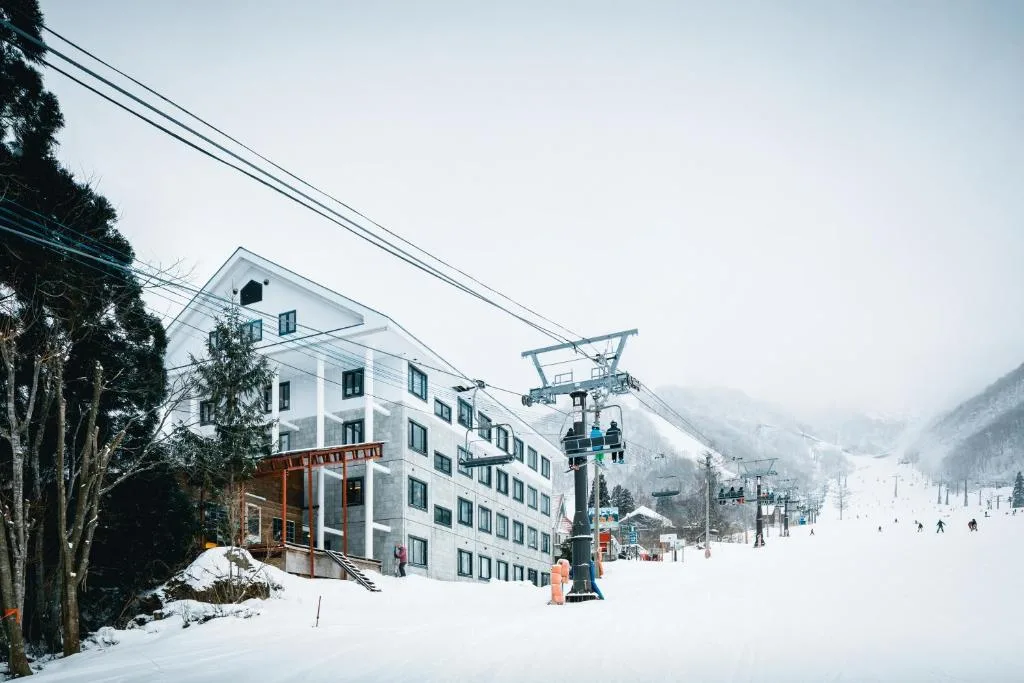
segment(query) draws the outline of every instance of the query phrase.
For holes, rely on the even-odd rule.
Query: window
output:
[[[259,506],[254,504],[246,504],[246,531],[247,541],[252,542],[259,542],[261,539],[261,510]]]
[[[428,564],[428,547],[427,540],[409,535],[408,542],[408,562],[412,565],[426,568]]]
[[[513,477],[513,499],[518,502],[524,502],[524,483],[520,480]]]
[[[342,376],[343,394],[343,399],[363,396],[364,392],[364,368],[359,369],[344,371]]]
[[[492,437],[492,423],[489,417],[479,412],[478,417],[479,428],[478,426],[478,433],[480,437],[490,442]]]
[[[458,455],[459,463],[457,468],[459,473],[465,476],[472,478],[473,475],[472,468],[462,465],[461,462],[470,458],[470,453],[460,446],[458,449]]]
[[[279,385],[279,411],[290,410],[290,382],[281,382]]]
[[[262,320],[255,320],[242,324],[242,335],[249,340],[254,342],[262,340]]]
[[[533,549],[538,549],[538,530],[533,527],[528,527],[527,532],[527,546]]]
[[[513,444],[513,454],[516,460],[523,462],[523,453],[524,445],[522,440],[515,438]]]
[[[215,416],[214,415],[214,405],[212,401],[202,401],[199,405],[199,415],[200,425],[210,425],[214,423]]]
[[[501,469],[497,469],[496,491],[505,495],[508,495],[509,489],[509,482],[508,473]]]
[[[423,426],[409,419],[408,447],[411,449],[425,455],[427,452],[427,429]]]
[[[208,339],[208,343],[210,350],[215,350],[218,346],[218,334],[216,330],[209,332]]]
[[[290,432],[280,432],[279,435],[278,448],[278,452],[286,452],[291,450],[290,438],[291,436]]]
[[[541,459],[541,473],[544,478],[551,479],[551,468],[550,470],[551,463],[549,459],[542,456]]]
[[[294,310],[279,314],[279,336],[283,336],[295,332],[297,328],[296,311]]]
[[[517,521],[513,521],[513,542],[522,545],[524,542],[524,526],[522,522]]]
[[[527,506],[533,509],[537,509],[538,505],[538,490],[530,485],[527,490]]]
[[[527,452],[527,465],[532,469],[536,471],[538,468],[538,453],[534,448],[530,447]]]
[[[468,429],[473,428],[473,408],[471,404],[460,398],[458,401],[458,423]]]
[[[499,538],[508,539],[508,517],[499,513],[495,517],[495,535]]]
[[[412,365],[410,364],[408,370],[408,392],[425,401],[427,400],[428,389],[427,380],[427,375]]]
[[[546,587],[550,585],[550,573],[542,572],[540,575],[541,587]]]
[[[509,435],[507,430],[501,427],[496,427],[496,444],[502,451],[509,452]]]
[[[551,501],[550,497],[546,494],[541,494],[541,502],[540,509],[541,513],[545,515],[550,516],[551,512]]]
[[[435,504],[434,509],[434,522],[437,524],[448,527],[452,527],[452,511],[449,509]]]
[[[491,525],[491,510],[483,506],[479,506],[478,515],[478,530],[485,533],[491,533],[492,530]]]
[[[240,292],[240,305],[244,306],[262,301],[262,284],[254,280],[250,280],[247,284],[243,286]]]
[[[296,525],[295,521],[286,521],[286,542],[294,543],[296,540]]]
[[[277,542],[281,542],[281,525],[282,519],[274,517],[272,520],[272,540]]]
[[[520,581],[524,580],[524,567],[517,565],[513,565],[513,581]]]
[[[450,458],[438,452],[435,452],[434,457],[434,469],[442,473],[450,476],[452,473],[452,462]]]
[[[464,576],[473,577],[473,558],[472,553],[460,549],[458,552],[458,572],[459,576]]]
[[[364,419],[343,422],[342,428],[343,432],[343,445],[364,443]]]
[[[427,510],[427,484],[424,482],[411,477],[409,478],[408,499],[408,506],[423,510]]]
[[[262,399],[265,413],[272,413],[272,397],[273,385],[266,385],[263,390],[263,395]]]
[[[452,418],[451,407],[445,403],[435,398],[434,409],[435,415],[447,423],[452,423]]]
[[[346,507],[359,506],[364,504],[364,496],[363,477],[346,478]]]
[[[478,577],[482,580],[491,580],[491,569],[492,567],[491,558],[484,556],[478,556]]]
[[[551,538],[550,534],[541,532],[541,551],[547,554],[551,554]]]
[[[473,503],[470,501],[462,498],[458,498],[458,522],[463,525],[473,527]]]
[[[478,481],[482,484],[490,488],[492,484],[492,466],[484,466],[482,467],[478,467]]]
[[[532,583],[536,586],[538,583],[538,573],[536,569],[531,569],[527,570],[527,580]]]
[[[509,566],[506,561],[498,560],[496,563],[496,580],[509,581]]]

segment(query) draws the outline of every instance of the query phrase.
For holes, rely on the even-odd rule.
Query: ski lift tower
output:
[[[754,548],[764,547],[762,494],[762,478],[777,474],[773,467],[777,458],[743,461],[739,464],[743,468],[745,477],[756,479],[756,501],[757,505],[756,516],[756,526]]]
[[[531,406],[538,403],[555,404],[559,396],[571,396],[574,422],[573,427],[562,440],[562,447],[574,476],[575,509],[571,537],[573,576],[573,585],[566,597],[566,602],[581,602],[598,598],[590,582],[591,532],[587,511],[587,459],[606,450],[616,452],[623,450],[623,443],[619,434],[588,437],[587,420],[587,395],[591,396],[594,406],[589,410],[598,416],[607,397],[613,394],[625,394],[631,390],[639,390],[639,382],[627,373],[617,370],[627,338],[638,333],[636,329],[522,352],[522,357],[532,359],[542,383],[541,387],[532,389],[522,397],[523,406]],[[582,346],[605,341],[618,342],[613,354],[600,354],[590,357],[595,364],[588,379],[575,380],[572,371],[558,375],[549,381],[539,357],[544,354],[571,349],[575,352]],[[599,497],[595,495],[595,523],[599,525]],[[595,484],[598,477],[595,458]]]

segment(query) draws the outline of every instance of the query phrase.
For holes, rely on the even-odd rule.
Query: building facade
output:
[[[408,548],[408,572],[445,580],[529,580],[540,586],[548,583],[556,521],[552,500],[553,467],[563,459],[559,450],[485,390],[478,389],[448,362],[391,319],[245,249],[238,249],[168,328],[167,366],[171,375],[187,371],[190,355],[200,359],[206,354],[215,318],[229,301],[239,305],[260,353],[268,357],[276,379],[265,391],[265,405],[273,424],[272,442],[280,453],[348,444],[383,441],[383,457],[372,463],[347,467],[343,479],[339,467],[318,468],[311,487],[304,476],[293,476],[281,484],[263,484],[247,492],[245,529],[252,544],[308,543],[310,533],[315,546],[379,560],[385,573],[395,570],[394,547],[402,543]],[[176,408],[173,422],[183,421],[199,430],[211,430],[209,405],[199,396]],[[509,454],[512,461],[499,466],[462,467],[460,459]],[[282,519],[275,489],[288,490],[286,519]]]

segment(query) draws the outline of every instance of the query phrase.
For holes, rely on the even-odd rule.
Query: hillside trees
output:
[[[598,492],[600,502],[598,507],[609,507],[611,504],[611,500],[605,478],[603,473],[599,473]],[[594,507],[594,495],[593,486],[591,486],[588,502],[588,507]]]
[[[1020,507],[1024,507],[1024,473],[1018,471],[1015,480],[1012,497],[1012,507],[1016,508]]]
[[[62,167],[55,158],[56,136],[63,122],[55,96],[45,90],[35,65],[42,49],[0,25],[0,357],[0,395],[4,396],[0,427],[0,596],[4,608],[3,635],[10,672],[16,676],[30,675],[25,636],[42,646],[62,645],[66,655],[79,650],[79,592],[89,573],[92,546],[102,544],[108,513],[104,506],[115,486],[133,487],[132,476],[145,469],[151,486],[172,487],[173,478],[161,464],[160,421],[167,390],[163,362],[166,340],[160,320],[146,311],[130,245],[115,228],[116,215],[110,203]],[[38,40],[43,19],[36,0],[0,0],[0,16]],[[140,495],[141,507],[132,516],[158,528],[163,521]],[[132,563],[131,548],[120,547],[119,564]],[[112,510],[111,522],[121,511]]]

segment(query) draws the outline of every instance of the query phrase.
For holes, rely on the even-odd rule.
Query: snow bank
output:
[[[1024,561],[1024,514],[1008,515],[1005,504],[986,519],[976,499],[936,505],[936,489],[909,467],[887,458],[854,457],[842,522],[830,498],[812,537],[807,526],[792,525],[792,537],[782,538],[770,527],[765,548],[755,550],[748,544],[712,544],[712,559],[688,552],[684,563],[608,561],[600,584],[607,600],[558,607],[547,605],[549,590],[518,582],[439,582],[412,575],[404,579],[374,575],[383,592],[372,594],[352,582],[281,577],[280,599],[249,602],[262,612],[251,618],[224,618],[181,629],[182,619],[165,619],[131,631],[104,634],[117,646],[98,645],[89,651],[48,664],[36,680],[45,683],[271,681],[416,681],[422,683],[484,680],[497,683],[551,680],[646,681],[654,679],[718,682],[917,681],[1020,681],[1018,616],[1024,612],[1024,592],[1019,590],[1019,569]],[[571,657],[571,641],[579,633],[596,633],[598,639],[582,658]],[[948,521],[946,534],[934,533],[938,515]],[[221,572],[224,566],[206,557],[204,569]],[[981,531],[968,533],[966,521],[977,517]],[[910,522],[916,517],[929,524],[922,534]]]

